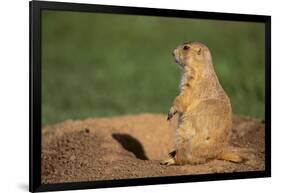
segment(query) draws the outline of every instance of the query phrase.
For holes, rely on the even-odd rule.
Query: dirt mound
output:
[[[82,121],[68,121],[44,128],[42,132],[42,183],[49,183],[72,182],[132,178],[183,175],[209,173],[216,173],[240,171],[245,171],[264,170],[264,124],[252,118],[240,117],[233,117],[233,134],[231,140],[233,146],[243,148],[244,156],[249,157],[248,161],[242,164],[237,164],[220,160],[214,160],[204,164],[198,165],[172,166],[164,166],[160,165],[160,161],[168,158],[168,152],[173,149],[174,143],[174,136],[175,120],[171,123],[168,122],[165,115],[149,114],[143,114],[108,118],[102,118],[90,119]]]

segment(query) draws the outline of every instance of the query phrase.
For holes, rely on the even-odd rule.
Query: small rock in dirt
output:
[[[76,158],[73,154],[70,158],[71,161],[74,161]]]

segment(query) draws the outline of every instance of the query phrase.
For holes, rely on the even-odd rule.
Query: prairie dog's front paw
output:
[[[173,116],[174,114],[171,112],[169,112],[167,116],[167,120],[170,120]]]
[[[173,119],[171,118],[178,112],[176,111],[172,108],[171,109],[168,114],[167,116],[167,120]]]

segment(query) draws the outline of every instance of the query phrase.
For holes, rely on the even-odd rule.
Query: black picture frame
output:
[[[33,1],[29,2],[30,18],[30,96],[29,101],[30,107],[29,121],[30,125],[29,136],[30,140],[29,145],[29,192],[46,191],[73,190],[80,189],[117,187],[160,184],[204,181],[223,180],[267,177],[271,177],[271,16],[225,13],[192,11],[133,7],[99,5],[74,3]],[[153,177],[137,179],[108,180],[104,181],[84,182],[49,184],[41,184],[41,98],[42,96],[41,87],[41,14],[42,10],[55,10],[104,13],[125,14],[136,15],[159,16],[167,17],[194,18],[219,20],[240,21],[259,22],[265,24],[265,113],[265,171],[240,172],[228,173],[206,174],[181,176],[161,177]]]

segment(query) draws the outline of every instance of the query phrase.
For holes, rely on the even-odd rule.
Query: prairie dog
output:
[[[235,151],[231,149],[228,143],[232,125],[232,110],[230,101],[227,95],[221,86],[214,70],[212,62],[211,54],[207,46],[198,42],[189,42],[178,46],[172,53],[177,63],[180,67],[182,71],[182,76],[180,84],[180,94],[175,98],[168,114],[168,121],[177,113],[179,114],[178,125],[176,131],[176,141],[175,150],[169,154],[170,159],[162,161],[161,164],[170,165],[197,164],[204,163],[211,159],[221,159],[236,162],[241,162],[242,158]]]

